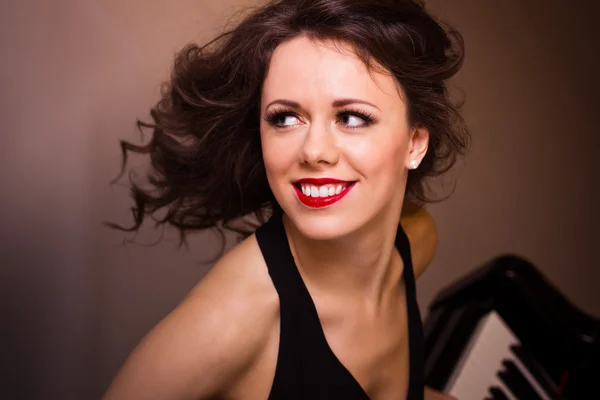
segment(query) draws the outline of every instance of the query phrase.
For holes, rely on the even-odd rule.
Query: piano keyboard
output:
[[[440,292],[429,307],[430,312],[424,323],[425,384],[433,389],[452,395],[460,400],[547,400],[583,400],[598,399],[598,383],[600,379],[600,319],[582,312],[543,277],[532,263],[517,255],[505,254],[491,259]]]
[[[485,399],[494,400],[551,400],[550,396],[536,377],[540,372],[527,367],[531,363],[517,338],[496,312],[491,311],[479,323],[453,373],[450,378],[444,391],[460,400],[481,400]]]

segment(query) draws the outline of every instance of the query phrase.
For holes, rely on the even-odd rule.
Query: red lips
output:
[[[341,183],[343,184],[350,183],[349,181],[345,181],[337,179],[329,178],[305,178],[297,181],[296,183],[300,183],[311,184],[316,186],[320,186],[328,184],[336,184]]]
[[[300,201],[309,208],[323,208],[331,205],[339,201],[348,194],[350,190],[354,187],[355,182],[344,181],[342,180],[330,178],[306,178],[297,181],[293,186]],[[321,186],[329,184],[344,184],[344,187],[340,193],[331,196],[323,197],[314,197],[305,195],[302,191],[300,184],[308,184],[316,186]]]

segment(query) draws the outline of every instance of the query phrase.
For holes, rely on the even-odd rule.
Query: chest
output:
[[[359,312],[346,314],[328,315],[327,311],[320,312],[321,324],[327,345],[339,363],[341,368],[345,368],[368,395],[371,400],[380,400],[404,398],[408,387],[409,373],[409,341],[406,306],[404,301],[399,301],[374,317],[364,316]]]
[[[230,398],[235,399],[320,399],[340,398],[339,386],[334,381],[341,379],[343,388],[349,391],[342,395],[344,399],[396,400],[405,398],[408,389],[409,373],[409,341],[406,314],[406,310],[401,307],[382,318],[366,319],[355,313],[340,315],[322,307],[319,317],[321,324],[312,327],[319,330],[311,339],[302,340],[302,335],[295,335],[290,342],[290,327],[280,321],[276,326],[264,351]],[[321,393],[323,386],[334,391],[326,394]],[[299,330],[304,328],[295,326]]]

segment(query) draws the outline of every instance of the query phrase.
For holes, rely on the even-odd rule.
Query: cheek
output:
[[[389,137],[378,140],[365,140],[360,143],[354,143],[347,151],[350,160],[357,170],[367,177],[371,177],[389,175],[390,179],[396,179],[402,174],[407,145],[407,141],[402,139],[402,137]],[[403,133],[398,134],[403,136]]]
[[[275,154],[273,142],[267,134],[263,133],[261,127],[261,136],[260,134],[261,142],[261,147],[263,159],[267,172],[273,168],[273,162],[277,160],[273,156],[274,152]]]
[[[261,145],[264,165],[269,181],[277,178],[277,174],[285,171],[290,162],[292,156],[289,148],[284,145],[285,141],[272,137],[269,133],[263,134],[261,132]]]
[[[278,172],[277,158],[273,156],[274,152],[272,150],[270,146],[262,144],[262,150],[263,154],[262,155],[267,181],[269,186],[274,194],[278,192],[276,183],[277,181]]]
[[[403,168],[403,160],[401,152],[394,152],[388,151],[388,152],[381,154],[382,155],[374,160],[371,171],[372,176],[377,177],[383,186],[387,188],[396,187],[397,183],[402,181],[404,169]]]

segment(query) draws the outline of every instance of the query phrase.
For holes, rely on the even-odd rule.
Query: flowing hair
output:
[[[406,190],[407,198],[418,203],[435,201],[426,191],[426,180],[448,171],[468,147],[470,134],[459,111],[461,106],[451,102],[445,82],[458,72],[464,59],[463,37],[455,30],[432,17],[421,2],[410,0],[278,0],[253,10],[231,30],[220,35],[205,45],[189,44],[176,55],[170,78],[163,87],[160,99],[150,112],[151,122],[137,121],[138,128],[152,131],[150,141],[142,146],[121,140],[122,168],[118,180],[124,173],[129,152],[150,155],[150,168],[146,176],[150,188],[143,188],[130,177],[134,224],[130,228],[109,222],[110,227],[137,232],[146,217],[152,217],[157,225],[170,224],[179,230],[183,244],[187,231],[215,228],[223,235],[223,230],[235,231],[243,238],[251,233],[272,214],[282,212],[268,185],[262,157],[259,128],[261,88],[274,50],[282,42],[303,35],[315,40],[333,40],[350,44],[356,55],[370,68],[379,65],[392,74],[402,88],[407,103],[409,123],[414,127],[426,127],[430,133],[428,150],[418,169],[409,171]],[[167,214],[157,219],[156,212],[165,209]],[[256,223],[243,218],[254,215]]]

